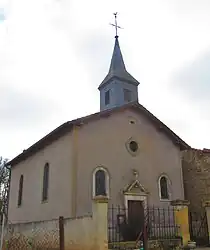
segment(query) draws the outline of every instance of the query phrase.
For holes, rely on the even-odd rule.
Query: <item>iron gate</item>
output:
[[[112,249],[132,249],[139,248],[139,244],[146,245],[150,241],[157,241],[176,240],[180,239],[179,233],[179,229],[175,222],[174,213],[174,208],[170,207],[163,208],[155,207],[148,207],[144,209],[143,225],[136,220],[137,224],[133,221],[129,221],[128,210],[119,206],[113,206],[108,209],[108,226],[109,248]]]
[[[197,212],[190,211],[189,214],[189,220],[190,230],[191,240],[195,241],[198,246],[207,246],[209,245],[208,226],[206,213],[205,211]]]

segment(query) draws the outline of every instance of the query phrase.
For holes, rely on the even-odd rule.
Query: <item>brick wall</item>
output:
[[[198,211],[201,210],[203,201],[210,200],[210,150],[206,149],[201,150],[195,149],[190,149],[192,150],[185,151],[183,154],[183,165],[182,163],[183,169],[183,175],[184,185],[185,199],[189,200],[190,202],[190,209],[194,211]]]

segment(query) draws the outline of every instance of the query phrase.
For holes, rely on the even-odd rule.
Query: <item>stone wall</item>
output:
[[[35,249],[48,249],[59,250],[59,226],[58,220],[49,220],[51,221],[46,221],[26,223],[10,224],[7,230],[6,234],[5,239],[8,243],[8,249],[11,250],[27,249],[31,247]],[[76,249],[92,247],[95,243],[95,237],[96,237],[93,218],[89,216],[83,216],[78,218],[72,219],[64,219],[64,243],[65,249]]]
[[[64,219],[64,242],[65,250],[78,250],[83,249],[92,250],[97,249],[106,250],[108,249],[107,234],[107,198],[99,197],[93,201],[92,216],[83,216],[71,219]],[[60,250],[59,224],[59,220],[50,220],[48,221],[22,223],[10,224],[6,229],[4,240],[4,249],[11,250],[38,249]]]
[[[190,201],[190,210],[193,211],[200,211],[202,207],[202,203],[207,200],[210,200],[210,150],[208,149],[199,150],[197,149],[192,149],[187,151],[183,152],[182,167],[183,165],[183,176],[185,196],[185,199]]]

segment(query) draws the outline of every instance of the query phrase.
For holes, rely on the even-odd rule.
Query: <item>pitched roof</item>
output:
[[[154,125],[158,129],[164,133],[172,140],[172,142],[180,148],[180,150],[185,150],[190,148],[190,146],[180,138],[171,130],[163,123],[151,113],[143,106],[137,102],[133,102],[120,107],[117,107],[112,109],[99,112],[67,122],[58,127],[24,151],[6,164],[8,167],[9,165],[13,166],[26,159],[40,150],[51,143],[72,130],[74,126],[82,126],[86,123],[94,121],[99,119],[108,117],[113,114],[128,109],[132,109],[146,116]]]
[[[116,78],[123,81],[133,84],[137,86],[139,85],[139,82],[132,76],[127,72],[124,62],[120,47],[117,35],[115,38],[115,43],[113,52],[110,66],[109,71],[107,75],[100,85],[99,84],[99,89],[111,80],[111,79]]]

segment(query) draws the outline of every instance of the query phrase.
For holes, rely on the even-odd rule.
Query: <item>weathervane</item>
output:
[[[116,33],[115,38],[118,38],[118,28],[121,29],[123,28],[117,25],[117,14],[119,13],[115,12],[117,13],[113,13],[113,14],[115,18],[115,24],[109,24],[115,27],[115,29]]]

